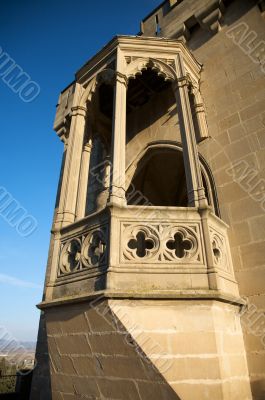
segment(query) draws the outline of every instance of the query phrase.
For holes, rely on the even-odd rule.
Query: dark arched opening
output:
[[[147,150],[142,158],[138,161],[136,169],[126,193],[127,205],[165,206],[187,207],[188,203],[187,188],[182,148],[176,147],[154,147]],[[213,209],[216,215],[220,216],[216,191],[213,178],[207,163],[202,158],[201,163],[202,179],[208,203]]]
[[[140,205],[147,204],[157,206],[170,206],[187,207],[187,194],[185,172],[182,152],[167,148],[163,149],[148,150],[142,159],[138,163],[137,168],[127,192],[127,201],[128,205],[136,204]]]
[[[98,84],[94,93],[93,94],[89,108],[86,137],[90,137],[92,146],[90,156],[88,183],[87,189],[86,216],[105,207],[106,205],[109,193],[109,172],[112,129],[113,113],[113,106],[114,90],[112,85],[103,81]]]

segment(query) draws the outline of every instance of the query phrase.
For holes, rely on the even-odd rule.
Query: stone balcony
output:
[[[60,252],[56,279],[54,283],[53,299],[59,298],[63,296],[92,295],[102,291],[122,295],[153,295],[186,296],[200,295],[204,297],[209,297],[222,295],[227,296],[238,297],[238,291],[234,276],[232,263],[227,235],[227,225],[219,218],[211,212],[210,208],[200,209],[193,207],[158,207],[128,206],[124,208],[108,207],[101,211],[61,229],[60,234]]]

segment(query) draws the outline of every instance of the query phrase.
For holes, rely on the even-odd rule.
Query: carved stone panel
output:
[[[227,272],[231,272],[230,263],[229,265],[228,251],[226,243],[226,239],[221,233],[216,231],[214,228],[210,228],[211,245],[212,247],[213,257],[215,266]]]
[[[199,224],[192,224],[188,225],[171,223],[161,223],[153,224],[148,222],[142,224],[121,222],[121,263],[172,263],[177,264],[198,263],[202,263],[202,253],[200,233],[200,229]]]
[[[96,268],[106,267],[107,261],[107,245],[108,239],[107,230],[107,226],[99,226],[91,229],[85,233],[82,233],[68,239],[62,240],[61,245],[61,249],[58,272],[58,277],[60,277],[72,273],[76,273],[80,271],[93,270]]]

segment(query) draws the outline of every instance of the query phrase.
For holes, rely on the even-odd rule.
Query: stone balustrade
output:
[[[95,292],[95,281],[101,276],[105,276],[104,283],[100,290],[120,290],[125,287],[128,291],[145,291],[218,290],[228,294],[237,295],[237,287],[234,276],[227,235],[227,227],[225,223],[213,214],[209,208],[203,210],[193,207],[158,207],[128,206],[123,208],[111,207],[68,226],[62,229],[60,233],[60,252],[58,260],[58,268],[55,286],[67,285],[67,292],[71,294],[73,281],[75,287],[80,280],[79,290],[84,290],[84,282],[88,280],[94,283],[88,291]]]

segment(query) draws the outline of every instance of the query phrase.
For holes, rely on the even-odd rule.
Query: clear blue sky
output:
[[[110,1],[66,0],[14,0],[1,3],[0,20],[0,46],[40,86],[40,94],[33,102],[25,103],[0,78],[1,126],[0,186],[5,188],[38,222],[38,229],[30,237],[22,237],[0,216],[0,230],[1,234],[0,247],[0,326],[4,326],[12,335],[20,340],[36,340],[39,313],[35,306],[41,299],[49,242],[49,238],[61,159],[62,145],[52,129],[58,95],[73,79],[75,71],[80,67],[107,42],[116,34],[138,34],[140,20],[159,4],[159,0]]]

